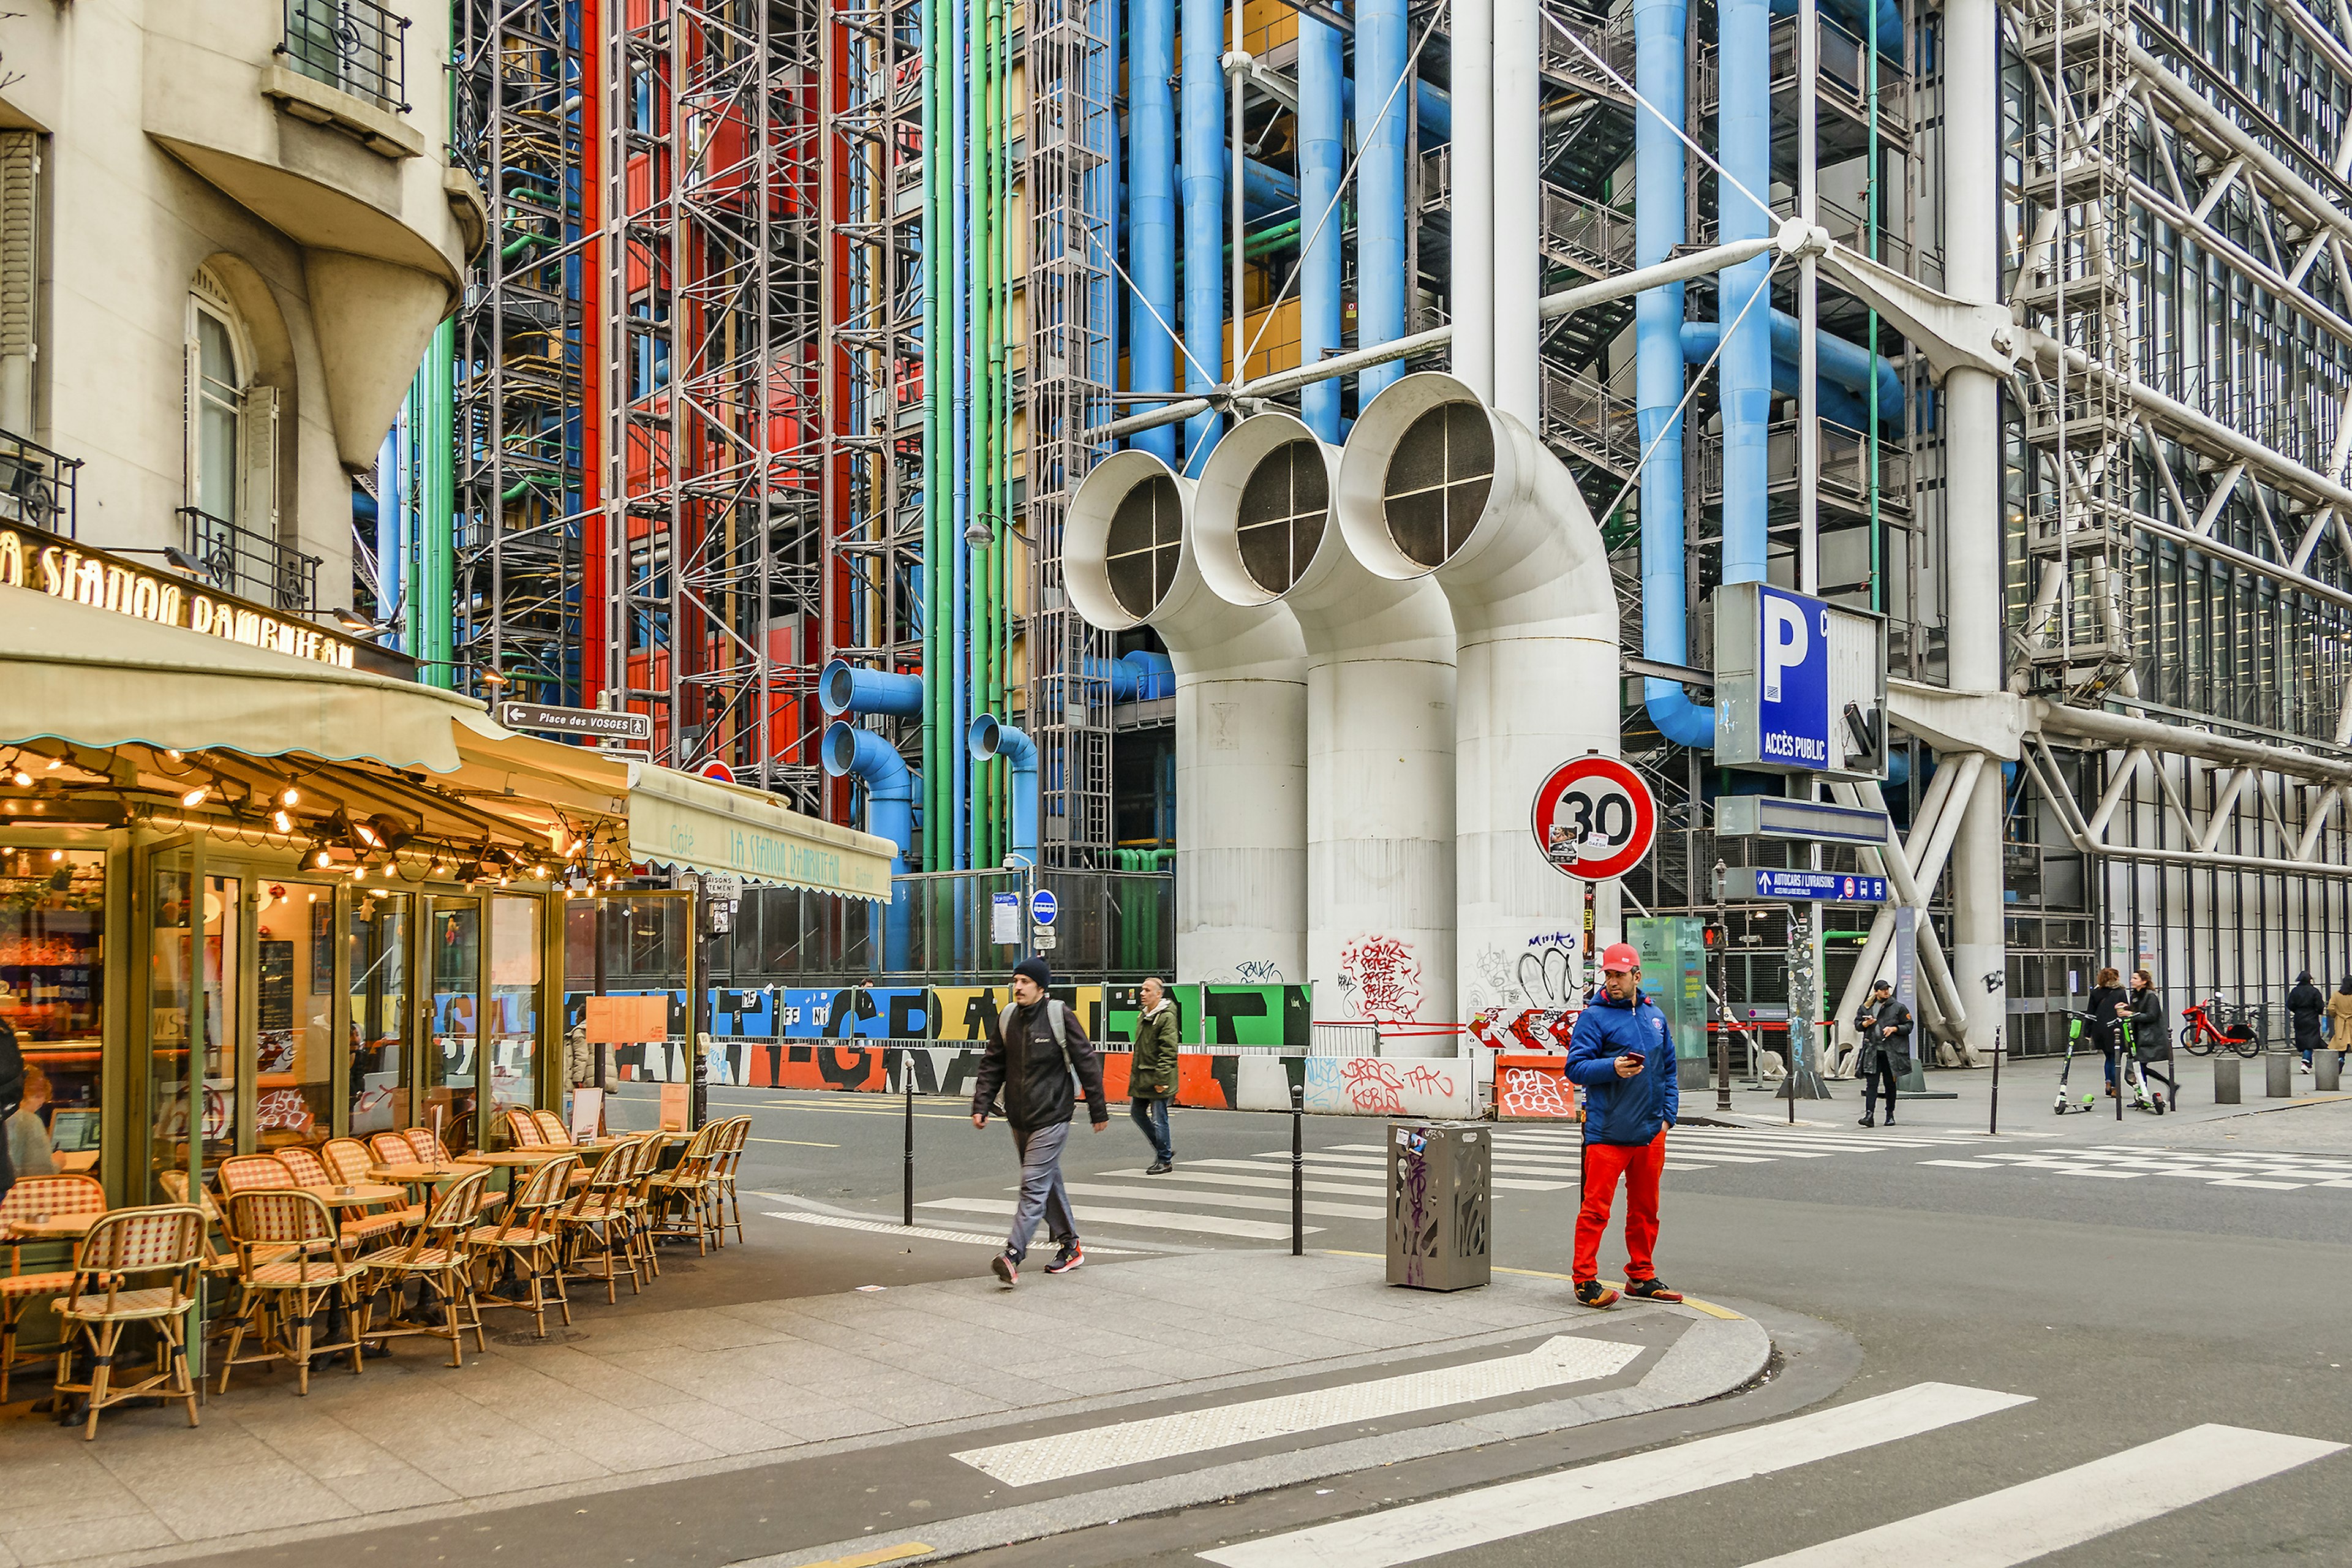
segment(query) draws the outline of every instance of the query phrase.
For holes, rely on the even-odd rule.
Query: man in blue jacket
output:
[[[1621,1177],[1628,1189],[1626,1290],[1638,1299],[1679,1302],[1683,1298],[1656,1277],[1653,1258],[1658,1229],[1658,1202],[1666,1130],[1676,1122],[1679,1106],[1675,1054],[1663,1014],[1639,988],[1639,953],[1628,943],[1607,946],[1602,955],[1603,988],[1580,1015],[1571,1037],[1566,1076],[1586,1089],[1581,1204],[1576,1226],[1572,1274],[1578,1300],[1595,1309],[1614,1305],[1619,1294],[1598,1282],[1598,1254]]]

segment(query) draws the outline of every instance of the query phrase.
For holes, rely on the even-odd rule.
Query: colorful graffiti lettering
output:
[[[1342,1089],[1351,1106],[1360,1112],[1375,1114],[1403,1114],[1401,1090],[1405,1087],[1393,1067],[1385,1061],[1376,1058],[1346,1058],[1340,1065]]]
[[[1341,949],[1339,981],[1348,1003],[1359,1016],[1378,1021],[1409,1021],[1416,1016],[1422,1002],[1421,964],[1409,943],[1392,936],[1368,933],[1347,942]]]
[[[1499,1099],[1498,1115],[1565,1119],[1574,1115],[1574,1107],[1566,1091],[1565,1079],[1539,1068],[1512,1068],[1505,1069],[1504,1085]]]

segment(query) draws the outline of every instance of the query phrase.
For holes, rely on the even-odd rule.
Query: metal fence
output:
[[[322,560],[293,549],[276,540],[196,508],[177,509],[185,527],[186,552],[196,563],[205,579],[224,593],[275,605],[278,609],[305,613],[317,608],[317,576]]]
[[[67,538],[77,537],[76,501],[77,477],[83,459],[67,458],[10,432],[0,430],[0,520],[33,526]]]

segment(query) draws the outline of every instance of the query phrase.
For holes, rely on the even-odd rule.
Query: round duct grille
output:
[[[1244,485],[1239,505],[1237,538],[1244,568],[1253,582],[1269,594],[1287,593],[1317,552],[1328,519],[1328,478],[1325,457],[1316,441],[1301,438],[1275,448],[1256,463]]]
[[[1385,516],[1390,535],[1402,553],[1417,565],[1433,569],[1444,563],[1465,542],[1484,513],[1496,469],[1492,434],[1484,410],[1475,404],[1456,401],[1431,408],[1412,423],[1390,456],[1384,484]]]
[[[1110,591],[1122,609],[1139,620],[1149,619],[1174,582],[1181,557],[1183,506],[1176,483],[1164,474],[1156,475],[1129,490],[1114,512],[1108,533],[1105,565]]]

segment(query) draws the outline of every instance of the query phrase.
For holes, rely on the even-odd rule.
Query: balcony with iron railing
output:
[[[40,529],[69,539],[77,536],[76,496],[78,473],[84,460],[65,457],[14,434],[0,429],[0,522],[11,522]]]
[[[177,509],[184,529],[184,550],[196,562],[202,580],[223,593],[300,615],[317,610],[317,576],[322,559],[301,552],[276,540],[193,507]]]
[[[404,79],[404,44],[411,21],[373,0],[283,0],[284,36],[276,51],[295,72],[396,113],[409,113]]]

